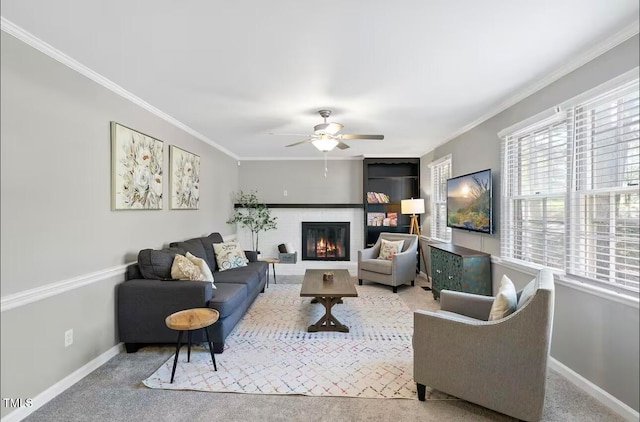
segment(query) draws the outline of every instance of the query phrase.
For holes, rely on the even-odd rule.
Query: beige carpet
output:
[[[350,327],[350,332],[307,332],[307,326],[323,316],[324,308],[319,304],[311,304],[309,298],[300,298],[300,284],[280,284],[272,286],[260,295],[225,343],[225,351],[217,357],[218,372],[214,371],[208,349],[201,348],[193,349],[190,363],[184,346],[180,354],[174,382],[170,383],[174,357],[170,357],[156,372],[142,382],[150,388],[260,394],[292,394],[316,396],[417,399],[415,384],[413,380],[412,313],[402,299],[390,289],[371,285],[357,286],[358,298],[344,298],[344,303],[335,306],[333,311],[340,321]],[[428,399],[452,400],[456,398],[435,391],[428,391]]]

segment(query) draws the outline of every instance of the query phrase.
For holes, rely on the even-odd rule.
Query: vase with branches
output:
[[[249,229],[251,233],[251,242],[255,252],[259,252],[259,232],[277,229],[277,217],[272,217],[270,209],[263,203],[259,199],[256,191],[245,192],[239,191],[234,199],[235,205],[233,216],[227,222],[227,224],[238,224]]]

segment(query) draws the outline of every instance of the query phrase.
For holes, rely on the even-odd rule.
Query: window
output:
[[[635,79],[628,82],[617,81],[566,103],[558,108],[552,116],[529,119],[517,129],[508,129],[502,132],[502,166],[503,170],[501,236],[501,254],[504,258],[547,266],[571,276],[620,290],[639,292],[640,264],[640,194],[639,87],[636,70]]]
[[[430,164],[431,172],[431,190],[432,194],[431,201],[431,238],[447,242],[451,241],[451,229],[447,227],[446,220],[447,216],[446,203],[447,198],[446,185],[447,179],[451,177],[451,155],[448,155]]]

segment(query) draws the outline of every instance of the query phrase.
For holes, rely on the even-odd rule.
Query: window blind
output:
[[[446,182],[451,176],[451,155],[431,164],[431,190],[432,194],[431,201],[431,238],[448,242],[451,240],[451,229],[447,227],[446,222],[447,214],[446,205],[447,195],[446,186]]]
[[[640,116],[639,83],[637,78],[613,87],[609,84],[604,92],[584,94],[570,104],[563,104],[566,111],[511,133],[503,133],[502,151],[501,254],[506,258],[547,266],[575,277],[619,290],[639,291],[640,264]]]
[[[575,107],[575,148],[574,159],[575,175],[569,224],[572,228],[570,248],[568,273],[637,291],[639,287],[640,249],[640,198],[639,193],[640,177],[639,103],[638,82],[635,81]]]
[[[502,256],[564,270],[565,262],[564,244],[566,231],[565,222],[567,187],[569,179],[568,165],[570,156],[569,142],[570,130],[569,120],[565,113],[559,121],[527,129],[514,136],[507,136],[502,144],[503,172],[502,195],[501,252]]]

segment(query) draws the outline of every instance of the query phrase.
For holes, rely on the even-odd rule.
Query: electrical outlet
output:
[[[286,197],[288,196],[288,191],[285,189],[283,192],[283,196]]]
[[[68,347],[73,344],[73,329],[68,329],[70,330],[65,331],[64,335],[65,347]]]

